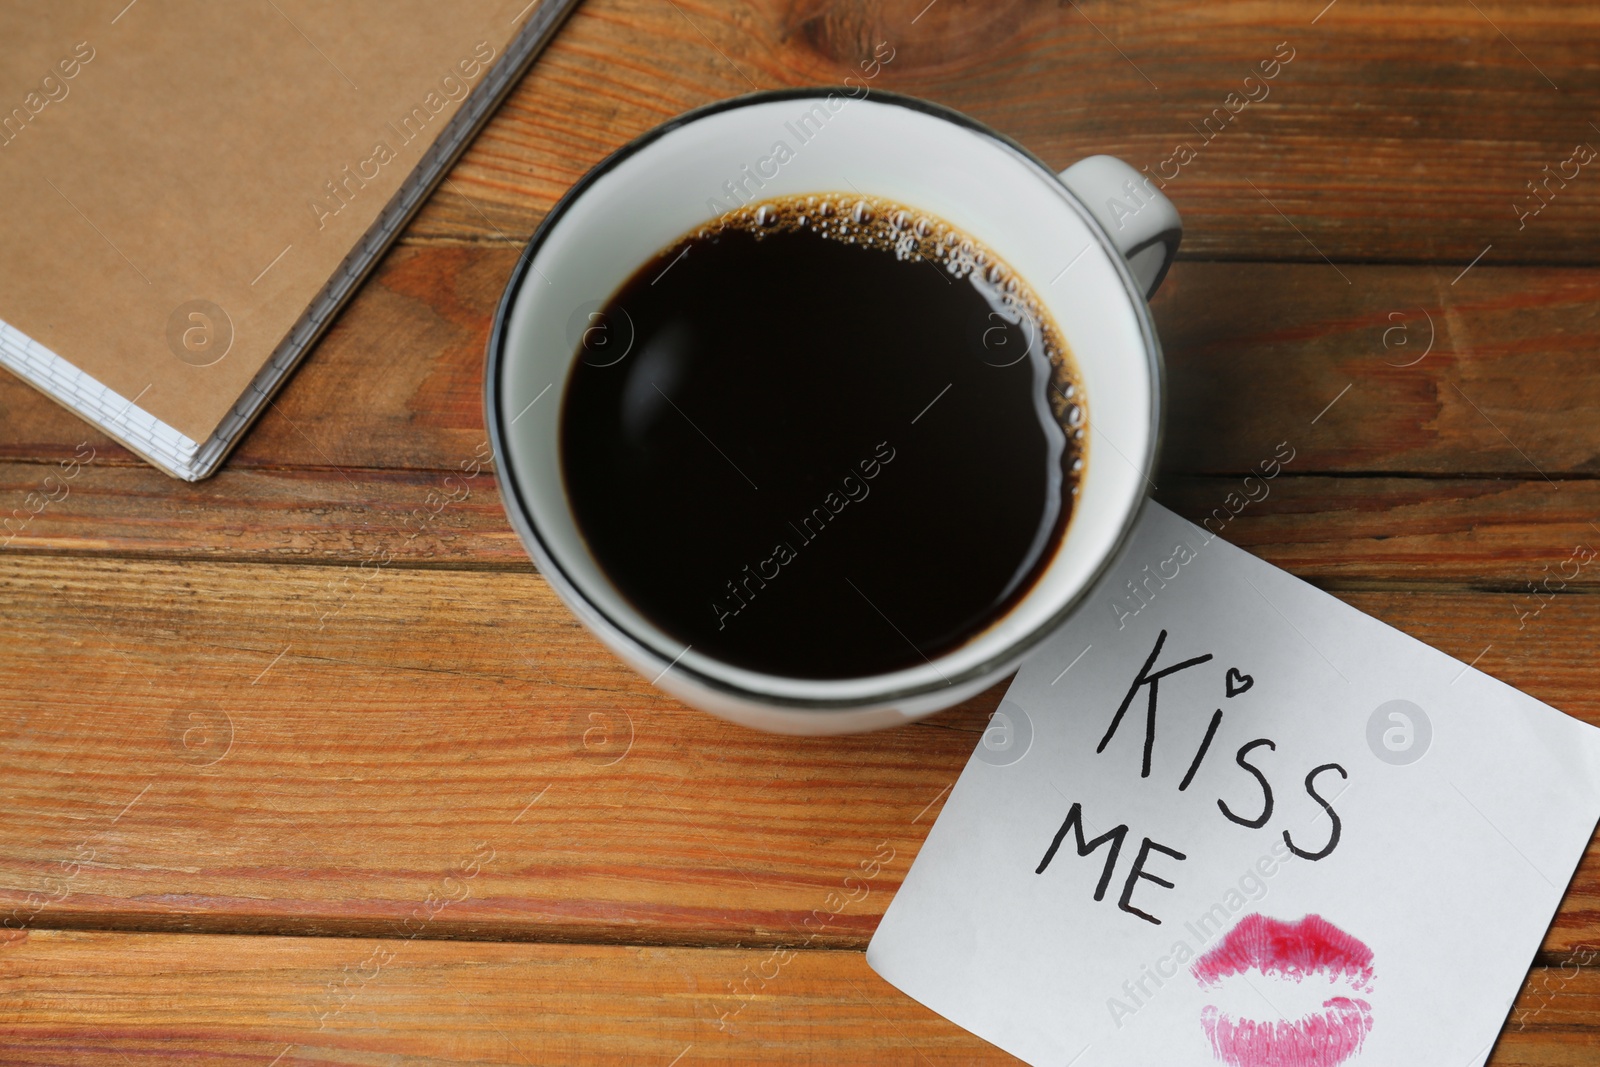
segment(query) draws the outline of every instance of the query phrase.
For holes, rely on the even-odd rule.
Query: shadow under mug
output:
[[[487,350],[486,413],[500,491],[511,523],[554,591],[601,640],[654,684],[697,708],[759,729],[807,734],[855,733],[908,721],[958,703],[1000,680],[1077,606],[1122,549],[1140,512],[1160,444],[1163,360],[1145,299],[1166,273],[1181,237],[1181,223],[1173,205],[1133,168],[1109,156],[1087,157],[1060,175],[1006,137],[948,108],[859,86],[854,90],[809,89],[758,93],[694,110],[639,137],[598,164],[561,199],[531,238],[498,309]],[[712,659],[659,630],[618,592],[584,543],[566,495],[560,453],[560,423],[566,384],[590,319],[639,267],[683,235],[741,204],[796,194],[846,191],[889,199],[928,212],[987,244],[1030,283],[1068,343],[1087,399],[1089,433],[1082,444],[1085,466],[1072,516],[1056,552],[1027,594],[969,642],[922,665],[862,678],[823,680],[776,677]]]

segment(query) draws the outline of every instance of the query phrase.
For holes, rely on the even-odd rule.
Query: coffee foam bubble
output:
[[[903,262],[924,260],[954,281],[964,280],[976,288],[1002,320],[1023,330],[1030,351],[1038,349],[1051,366],[1050,408],[1074,445],[1075,460],[1071,472],[1076,483],[1086,450],[1087,404],[1076,368],[1063,336],[1028,283],[992,249],[936,216],[884,198],[857,194],[819,193],[788,196],[752,203],[723,214],[681,240],[662,256],[677,255],[678,246],[693,240],[713,239],[722,232],[745,232],[760,238],[768,234],[807,230],[825,238],[890,253]]]

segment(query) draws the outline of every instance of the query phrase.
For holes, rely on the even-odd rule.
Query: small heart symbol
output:
[[[1236,668],[1230,668],[1227,673],[1226,680],[1226,697],[1232,698],[1250,689],[1253,685],[1253,677],[1242,673]]]

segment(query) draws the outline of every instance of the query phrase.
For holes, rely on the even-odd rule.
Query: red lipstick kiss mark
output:
[[[1253,913],[1240,921],[1216,946],[1196,960],[1190,971],[1205,986],[1216,986],[1226,977],[1255,970],[1262,974],[1300,982],[1313,975],[1346,982],[1354,991],[1369,992],[1374,976],[1371,948],[1315,914],[1289,924]],[[1370,1004],[1359,999],[1336,995],[1323,1003],[1324,1012],[1293,1021],[1236,1020],[1211,1004],[1202,1009],[1201,1022],[1216,1057],[1232,1067],[1338,1067],[1358,1052],[1373,1024]]]

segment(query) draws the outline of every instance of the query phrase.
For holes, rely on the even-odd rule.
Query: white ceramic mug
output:
[[[601,162],[555,206],[528,244],[499,307],[488,349],[486,408],[499,485],[510,520],[550,585],[596,635],[653,683],[689,704],[746,725],[779,732],[825,734],[863,731],[918,718],[963,700],[1000,680],[1082,600],[1122,547],[1139,513],[1158,452],[1162,409],[1162,358],[1146,301],[1172,261],[1182,231],[1175,207],[1132,167],[1109,156],[1089,157],[1059,175],[1012,141],[949,108],[859,87],[757,93],[696,110],[647,133]],[[1028,281],[1069,343],[1091,411],[1083,476],[1066,533],[1035,585],[1007,613],[962,646],[919,666],[845,680],[795,679],[762,674],[705,656],[659,630],[620,594],[586,547],[568,501],[560,457],[560,418],[568,376],[578,357],[574,333],[639,267],[679,237],[740,204],[783,195],[846,191],[878,196],[927,211],[987,244]]]

